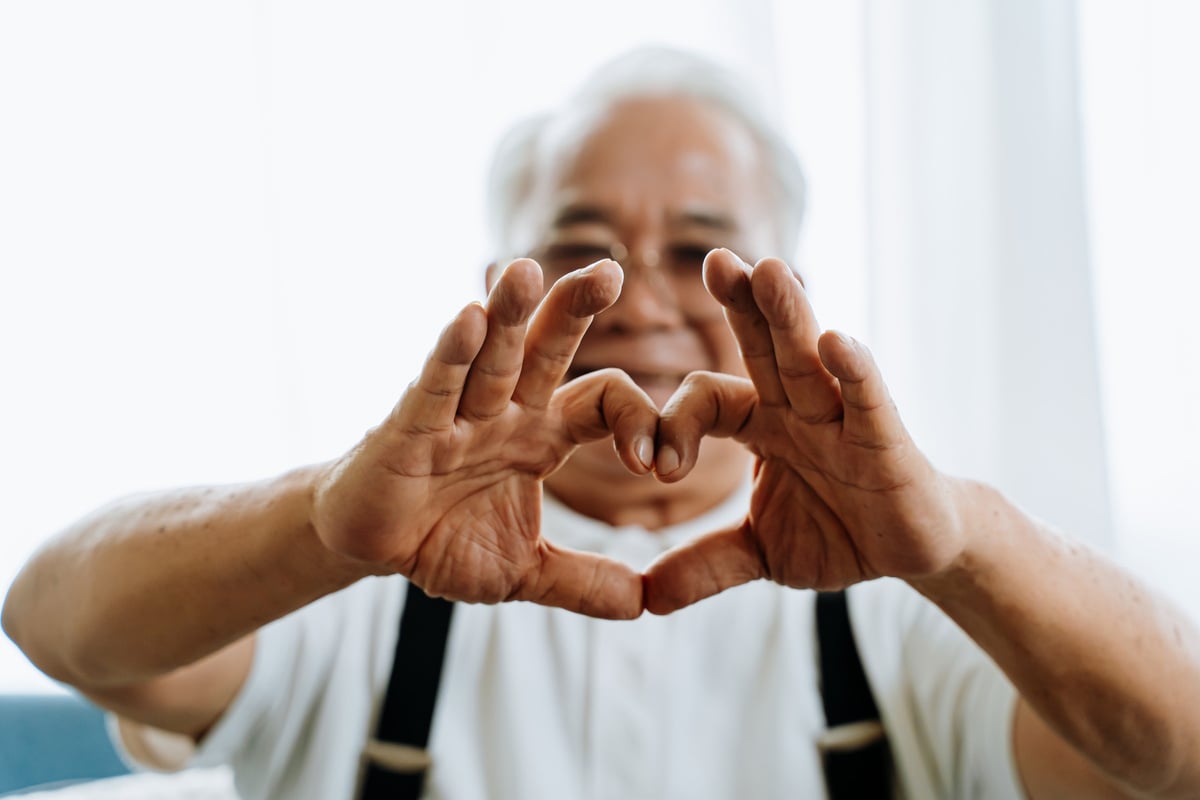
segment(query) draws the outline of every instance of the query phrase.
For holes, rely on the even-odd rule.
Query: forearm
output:
[[[953,568],[937,576],[912,582],[971,635],[1009,676],[1026,702],[1063,738],[1116,781],[1152,796],[1194,796],[1200,789],[1200,636],[1185,617],[1106,559],[1029,518],[988,487],[963,482],[961,523],[971,532],[971,544]]]
[[[4,605],[3,628],[35,664],[52,677],[90,691],[138,684],[199,660],[277,618],[361,577],[366,569],[326,550],[310,525],[310,484],[316,470],[310,467],[269,481],[239,486],[186,489],[122,500],[90,515],[45,545],[17,576]]]

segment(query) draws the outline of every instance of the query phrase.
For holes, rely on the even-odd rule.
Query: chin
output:
[[[581,446],[561,468],[546,480],[547,490],[576,511],[613,525],[635,524],[654,529],[697,517],[723,501],[749,479],[750,455],[742,446],[730,439],[713,439],[702,445],[701,458],[691,474],[677,483],[663,484],[651,475],[635,475],[626,469],[613,450],[611,440],[603,440]]]
[[[651,475],[638,475],[629,471],[614,451],[611,438],[580,446],[556,475],[567,480],[584,482],[598,492],[603,491],[604,487],[620,485],[622,493],[634,488],[641,497],[656,494],[665,498],[691,492],[708,495],[726,487],[733,488],[750,477],[751,455],[743,446],[731,439],[710,438],[702,442],[699,460],[689,475],[679,482],[669,484],[660,482]],[[620,503],[626,495],[614,495],[613,502]]]
[[[613,440],[609,438],[582,445],[574,452],[559,472],[571,472],[576,479],[608,483],[615,481],[636,481],[649,479],[656,483],[651,476],[640,476],[629,471],[616,453],[613,444]]]

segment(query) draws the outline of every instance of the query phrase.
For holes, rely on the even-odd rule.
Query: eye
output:
[[[681,272],[691,272],[700,273],[702,269],[704,260],[709,252],[714,249],[715,245],[701,244],[681,244],[670,247],[671,260],[671,267]]]
[[[593,242],[558,242],[544,247],[540,260],[545,268],[559,274],[564,274],[587,266],[599,260],[611,257],[611,246]]]

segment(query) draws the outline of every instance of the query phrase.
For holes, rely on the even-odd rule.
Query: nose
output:
[[[595,318],[592,327],[595,332],[639,332],[671,328],[682,324],[684,320],[674,292],[658,268],[659,256],[654,249],[642,248],[630,253],[617,253],[617,259],[624,272],[624,280],[620,296],[614,304]]]

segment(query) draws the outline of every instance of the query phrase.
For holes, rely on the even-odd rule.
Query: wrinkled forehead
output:
[[[562,209],[581,205],[602,207],[618,218],[645,221],[689,214],[706,214],[734,219],[746,236],[769,236],[769,221],[766,165],[761,145],[745,125],[724,110],[702,100],[680,97],[645,97],[574,109],[554,121],[543,136],[526,218],[534,237],[545,235]]]

